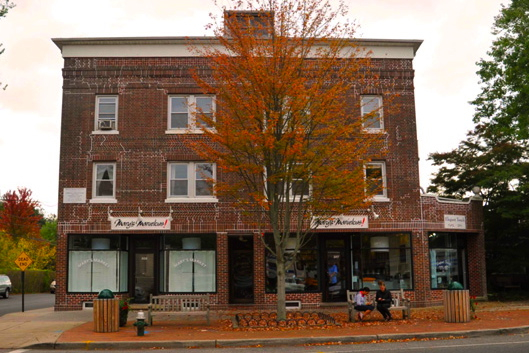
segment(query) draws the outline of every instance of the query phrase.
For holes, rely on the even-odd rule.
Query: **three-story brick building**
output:
[[[219,307],[240,303],[262,305],[275,303],[275,260],[265,250],[258,233],[245,223],[242,212],[209,191],[206,178],[223,179],[214,164],[200,158],[189,145],[201,134],[194,124],[194,109],[215,113],[215,96],[203,94],[191,76],[191,69],[201,68],[204,75],[209,73],[208,59],[189,50],[189,40],[196,46],[215,44],[215,38],[162,37],[158,38],[87,38],[53,39],[64,57],[62,126],[60,164],[56,310],[78,310],[102,289],[107,288],[122,296],[134,297],[136,302],[145,302],[150,294],[170,293],[208,293]],[[304,304],[345,301],[345,290],[368,286],[376,289],[377,280],[384,280],[389,289],[405,289],[417,305],[429,305],[441,300],[441,291],[453,280],[460,281],[473,295],[486,296],[482,203],[478,196],[466,201],[442,199],[435,195],[420,193],[417,137],[414,101],[413,60],[422,41],[359,39],[358,44],[370,51],[380,80],[386,80],[398,85],[401,94],[395,99],[401,110],[381,110],[369,127],[385,135],[390,147],[384,159],[371,162],[366,167],[366,176],[380,175],[381,188],[372,207],[336,217],[317,227],[310,243],[301,250],[295,263],[287,272],[287,299],[300,301]],[[384,93],[367,90],[350,98],[358,100],[363,114],[383,106]]]

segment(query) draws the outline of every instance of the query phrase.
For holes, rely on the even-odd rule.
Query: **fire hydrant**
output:
[[[143,311],[139,311],[137,315],[136,321],[133,325],[137,327],[137,336],[144,336],[144,327],[149,325],[147,324],[149,323],[145,322],[145,315]]]

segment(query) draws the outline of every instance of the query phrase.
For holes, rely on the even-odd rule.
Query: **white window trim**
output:
[[[197,164],[201,164],[208,163],[212,165],[213,173],[212,179],[216,180],[216,164],[211,162],[201,161],[192,162],[182,161],[178,162],[176,161],[167,163],[167,197],[165,201],[167,203],[217,203],[218,201],[217,197],[213,194],[214,195],[202,196],[195,196],[196,188],[196,176],[195,172]],[[187,196],[176,196],[170,195],[171,191],[171,165],[183,164],[187,166],[188,194]]]
[[[363,116],[369,113],[364,111],[365,104],[362,102],[364,98],[375,99],[377,99],[379,104],[377,105],[379,106],[378,111],[380,119],[380,126],[379,128],[367,127],[363,124],[363,129],[367,132],[374,132],[378,133],[379,132],[384,131],[384,122],[383,101],[383,97],[380,95],[362,95],[360,99],[361,101],[361,117],[365,117]]]
[[[214,95],[183,95],[178,94],[174,95],[168,95],[168,106],[167,127],[166,134],[180,134],[193,133],[198,134],[203,133],[202,129],[197,126],[196,117],[196,99],[199,98],[208,97],[212,98],[212,114],[215,115],[216,105],[216,100]],[[185,98],[187,102],[189,122],[188,123],[189,126],[185,128],[171,128],[171,118],[172,98]]]
[[[116,95],[96,95],[95,113],[94,126],[94,130],[91,134],[119,134],[118,127],[118,117],[119,101],[119,97]],[[115,118],[113,120],[115,127],[114,129],[106,130],[101,130],[99,126],[99,102],[101,98],[115,98],[115,103],[116,107]]]
[[[373,195],[372,198],[373,201],[386,202],[391,201],[388,197],[387,190],[387,182],[386,163],[383,161],[376,161],[374,162],[370,162],[365,164],[364,169],[364,177],[367,181],[367,171],[366,171],[368,166],[379,166],[381,167],[382,177],[382,194],[380,195]]]
[[[312,188],[312,184],[310,178],[307,182],[309,187],[308,194],[301,197],[301,195],[293,195],[291,194],[292,186],[292,182],[299,180],[303,181],[305,179],[301,178],[293,178],[289,186],[285,181],[285,188],[289,187],[288,188],[288,197],[282,196],[281,200],[282,202],[286,202],[287,200],[291,202],[297,202],[303,200],[307,200],[311,198],[313,190]],[[267,188],[267,176],[266,169],[263,174],[264,174],[264,185],[265,195],[267,195],[266,186]]]
[[[305,180],[302,178],[293,178],[289,185],[287,185],[288,187],[288,198],[290,202],[297,202],[310,199],[310,198],[312,194],[312,186],[310,182],[310,180]],[[297,181],[301,181],[302,182],[304,181],[308,183],[308,195],[299,195],[301,194],[292,195],[291,190],[292,192],[293,183]]]
[[[92,188],[92,198],[90,199],[90,203],[117,203],[116,194],[116,176],[117,172],[116,167],[116,162],[99,162],[93,164]],[[114,174],[113,177],[113,196],[96,196],[97,180],[96,181],[97,175],[97,167],[100,165],[113,165]]]

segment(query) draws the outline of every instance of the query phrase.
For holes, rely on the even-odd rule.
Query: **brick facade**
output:
[[[259,235],[244,220],[244,215],[229,203],[167,203],[167,163],[173,161],[195,161],[200,159],[189,146],[191,142],[203,138],[200,134],[167,134],[168,94],[200,94],[190,74],[190,69],[197,69],[204,78],[211,74],[205,58],[183,56],[129,57],[124,50],[122,57],[89,57],[66,53],[68,47],[96,46],[98,41],[54,40],[62,50],[64,58],[62,123],[60,165],[59,200],[63,200],[65,187],[86,189],[86,201],[79,203],[59,203],[56,310],[79,310],[84,301],[93,300],[95,293],[68,293],[68,239],[71,235],[94,234],[147,235],[155,233],[158,237],[169,234],[216,234],[216,291],[210,294],[216,304],[230,305],[229,237],[241,235],[253,237],[253,304],[258,305],[274,304],[276,295],[265,291],[265,250]],[[420,195],[417,137],[415,118],[412,58],[374,58],[376,73],[383,87],[391,86],[399,93],[384,116],[388,152],[386,159],[388,202],[376,202],[372,209],[379,217],[370,217],[368,229],[362,229],[362,234],[401,232],[410,233],[413,270],[413,289],[408,292],[418,305],[429,305],[441,300],[441,290],[430,289],[430,266],[428,236],[430,232],[450,232],[466,235],[468,286],[472,295],[486,296],[481,200],[462,202],[441,200],[434,195]],[[93,165],[98,162],[116,162],[116,203],[93,203]],[[144,216],[163,217],[172,215],[171,229],[155,231],[116,231],[110,229],[109,214],[125,217],[136,217],[141,208]],[[95,133],[96,95],[116,95],[118,99],[117,134]],[[325,300],[321,291],[306,293],[288,293],[287,300],[299,300],[306,304],[318,304]],[[466,216],[466,229],[446,230],[444,220],[446,214]],[[371,91],[359,86],[353,100],[358,100],[361,94],[384,94],[380,91]],[[328,230],[346,236],[357,234],[361,230]],[[105,43],[119,49],[124,43],[107,39]],[[129,290],[117,296],[133,296],[133,285],[128,283]],[[358,210],[357,215],[367,215],[366,210]],[[149,45],[149,39],[143,39],[144,45]],[[221,174],[216,176],[220,180],[226,177]],[[416,44],[403,42],[408,47]]]

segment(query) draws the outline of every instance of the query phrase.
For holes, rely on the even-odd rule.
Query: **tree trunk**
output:
[[[286,320],[286,303],[285,305],[286,300],[285,283],[286,276],[284,256],[283,251],[278,251],[276,258],[277,274],[277,315],[278,320]]]

